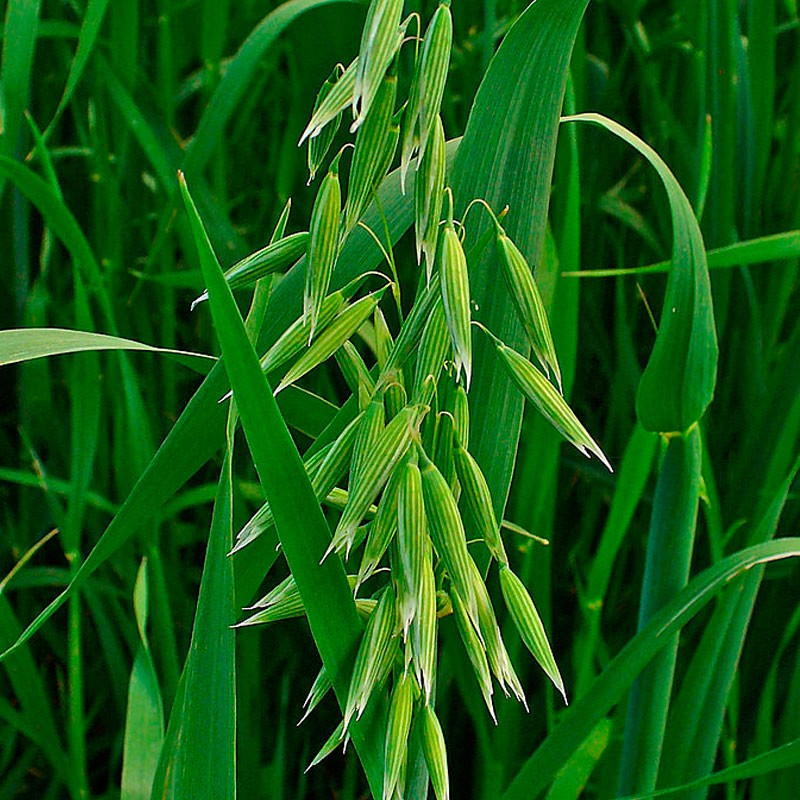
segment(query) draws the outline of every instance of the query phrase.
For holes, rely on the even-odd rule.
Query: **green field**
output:
[[[456,0],[239,0],[5,0],[0,84],[0,798],[493,800],[653,797],[794,800],[800,785],[800,265],[800,11],[796,0]]]

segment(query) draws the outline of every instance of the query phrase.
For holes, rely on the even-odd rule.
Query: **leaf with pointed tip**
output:
[[[710,284],[705,249],[700,228],[688,199],[667,165],[651,147],[621,125],[598,114],[583,114],[569,117],[563,121],[584,121],[603,127],[640,152],[656,170],[666,189],[671,210],[673,227],[673,254],[658,334],[647,366],[639,384],[636,403],[637,414],[644,429],[657,432],[683,431],[702,417],[713,396],[717,370],[718,348]]]
[[[181,174],[181,186],[209,296],[209,301],[226,368],[236,397],[237,408],[257,471],[267,496],[283,551],[300,592],[313,637],[342,706],[346,697],[349,671],[362,628],[341,562],[337,559],[320,560],[330,540],[330,532],[302,462],[245,330],[244,324]],[[370,783],[375,787],[382,785],[382,719],[385,709],[378,703],[370,716],[350,731]],[[217,796],[233,796],[223,792]]]

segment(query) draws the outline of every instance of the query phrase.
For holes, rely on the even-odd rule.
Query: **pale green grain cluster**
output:
[[[444,130],[439,112],[452,42],[450,3],[441,3],[428,26],[418,54],[407,103],[397,97],[402,8],[399,0],[372,0],[357,60],[345,71],[335,70],[321,91],[303,138],[310,138],[309,167],[312,176],[321,165],[345,107],[353,105],[355,137],[344,204],[338,178],[339,150],[319,188],[307,236],[305,310],[262,358],[262,368],[278,377],[276,394],[334,356],[351,397],[352,419],[330,443],[313,449],[304,463],[317,499],[325,506],[332,534],[322,559],[340,558],[345,561],[355,604],[366,625],[350,678],[342,721],[311,764],[348,740],[351,725],[380,694],[388,694],[382,799],[403,798],[409,737],[413,726],[418,730],[433,789],[438,800],[449,798],[446,746],[435,711],[439,618],[451,615],[489,713],[494,720],[494,687],[527,706],[523,685],[509,657],[486,580],[499,571],[502,597],[523,642],[562,694],[564,687],[546,634],[527,589],[511,570],[512,554],[502,539],[500,509],[470,445],[469,387],[472,374],[472,348],[473,316],[464,220],[455,219],[452,191],[446,187]],[[414,199],[416,262],[426,261],[415,301],[405,317],[398,299],[390,315],[380,306],[387,286],[358,296],[367,274],[338,291],[328,293],[340,247],[358,224],[394,160],[402,112],[404,116],[400,164],[402,180],[417,153]],[[528,341],[547,376],[488,331],[513,381],[570,443],[608,462],[563,398],[559,367],[544,305],[527,260],[496,220],[470,252],[482,253],[494,236],[498,263]],[[302,600],[289,577],[258,603],[242,624],[248,625],[302,615]],[[268,506],[263,506],[239,534],[235,549],[241,549],[273,523]],[[305,702],[305,717],[326,697],[332,684],[323,668]],[[386,254],[396,275],[392,254]]]
[[[329,509],[333,534],[323,558],[339,558],[359,565],[349,579],[357,609],[367,624],[350,681],[343,725],[322,748],[321,755],[347,739],[349,726],[388,683],[390,698],[386,735],[384,798],[402,797],[408,734],[414,721],[419,725],[436,797],[448,797],[446,753],[435,713],[439,617],[451,614],[490,717],[495,720],[494,687],[527,706],[524,686],[511,661],[486,582],[487,573],[477,565],[497,562],[503,599],[520,637],[561,693],[564,687],[545,631],[528,591],[512,571],[496,504],[480,465],[469,449],[471,419],[468,390],[471,367],[472,318],[467,259],[462,243],[463,226],[454,219],[450,192],[430,281],[421,279],[417,300],[396,334],[380,305],[386,286],[353,299],[363,283],[355,282],[325,297],[319,306],[317,335],[308,345],[309,319],[299,319],[270,351],[269,365],[285,370],[276,391],[299,379],[334,354],[354,400],[355,416],[336,439],[306,459],[306,468],[318,500]],[[585,452],[605,457],[552,383],[524,357],[487,331],[514,382],[566,439]],[[505,270],[506,280],[519,297],[517,313],[538,325],[538,352],[556,381],[559,375],[551,338],[540,338],[549,325],[527,263],[508,237],[498,228],[493,234],[512,267]],[[282,583],[242,624],[248,625],[302,615],[302,601]],[[238,550],[272,522],[267,508],[261,509],[238,537]],[[329,685],[322,677],[309,694],[306,714],[320,703]],[[355,346],[361,332],[368,348]]]
[[[317,138],[327,126],[334,127],[336,121],[344,110],[352,104],[356,75],[358,68],[358,59],[355,59],[344,72],[339,79],[335,81],[325,93],[321,91],[310,120],[300,139],[300,145],[309,137]],[[317,162],[314,171],[320,166]]]

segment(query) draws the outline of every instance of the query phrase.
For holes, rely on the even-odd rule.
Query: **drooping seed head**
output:
[[[495,516],[490,490],[482,471],[472,455],[462,446],[455,436],[454,459],[456,472],[462,491],[462,499],[478,527],[479,532],[491,554],[500,564],[507,564],[508,560],[500,534],[500,528]]]
[[[300,146],[307,137],[318,137],[323,129],[340,115],[352,102],[358,64],[357,57],[332,86],[315,108],[310,121],[303,133],[299,142]]]
[[[429,281],[434,266],[440,227],[442,204],[444,193],[446,156],[445,145],[445,136],[441,118],[436,116],[429,138],[429,144],[420,160],[414,184],[415,200],[415,234],[417,261],[420,263],[423,253],[425,257],[426,275]]]
[[[251,254],[242,259],[225,272],[225,278],[232,290],[252,284],[269,274],[284,271],[295,263],[304,255],[309,244],[309,232],[299,232],[282,238]],[[208,292],[204,292],[191,303],[191,309],[208,298]]]
[[[396,614],[394,594],[390,584],[382,592],[377,605],[367,622],[354,665],[344,713],[344,727],[346,731],[353,715],[362,712],[378,683],[382,681],[391,666],[392,640],[396,626]]]
[[[449,486],[455,500],[459,501],[460,491],[455,471],[453,447],[454,427],[454,421],[452,416],[449,412],[445,411],[435,415],[437,420],[433,450],[434,454],[433,459],[437,468]]]
[[[418,407],[412,406],[405,409],[392,419],[375,442],[371,452],[371,457],[365,461],[355,477],[356,481],[351,484],[348,503],[340,520],[330,546],[326,555],[332,551],[340,552],[344,549],[349,552],[355,532],[367,510],[383,487],[397,464],[406,453],[422,419],[424,411]]]
[[[332,682],[323,664],[313,683],[303,704],[304,712],[303,717],[298,721],[298,726],[308,717],[332,688]]]
[[[344,721],[339,723],[334,731],[305,770],[307,772],[322,761],[336,749],[342,743],[346,744],[348,737],[348,733],[346,735]]]
[[[275,342],[261,359],[261,366],[264,373],[277,369],[296,355],[306,347],[309,339],[310,329],[310,321],[303,314],[287,328]],[[328,295],[323,302],[317,321],[317,331],[322,331],[343,309],[346,303],[355,293],[363,282],[361,277],[351,282],[341,289]]]
[[[493,337],[502,362],[509,375],[528,399],[535,404],[544,417],[556,428],[562,436],[586,456],[593,452],[609,470],[613,471],[610,464],[601,449],[590,435],[561,395],[538,369],[523,356]]]
[[[430,545],[428,537],[424,503],[423,499],[421,474],[415,457],[407,461],[404,468],[404,478],[400,487],[398,502],[398,524],[397,549],[404,579],[403,596],[408,600],[401,606],[401,619],[404,635],[406,635],[419,607],[425,563]]]
[[[351,392],[357,396],[361,396],[362,391],[365,397],[369,399],[375,393],[375,383],[366,365],[357,349],[350,341],[346,341],[335,354],[336,361]]]
[[[315,340],[286,374],[274,391],[275,395],[326,360],[347,341],[370,316],[379,302],[385,289],[383,288],[358,300],[353,304],[342,309],[328,326],[320,332]]]
[[[452,195],[448,191],[449,201],[449,211],[448,218],[441,233],[441,241],[439,253],[439,266],[441,277],[441,288],[446,322],[449,330],[454,357],[457,377],[464,371],[467,390],[470,383],[472,354],[471,331],[470,293],[467,260],[460,240],[452,221]]]
[[[498,255],[505,281],[520,320],[525,330],[529,343],[547,375],[552,371],[561,392],[561,374],[545,307],[531,270],[523,255],[511,239],[498,226],[497,245]]]
[[[439,114],[449,67],[453,32],[452,18],[449,1],[441,3],[434,14],[424,38],[420,59],[420,68],[418,72],[419,89],[418,93],[419,153],[420,159],[424,158],[426,148],[435,120]]]
[[[412,657],[416,678],[423,691],[426,703],[430,703],[436,683],[437,626],[437,595],[430,547],[427,547],[423,562],[420,578],[421,582],[417,602],[416,614],[411,624],[410,636]]]
[[[341,112],[346,106],[347,102],[345,98],[345,103],[331,121],[322,128],[316,136],[312,136],[308,141],[307,162],[309,173],[308,183],[313,182],[317,171],[322,163],[339,129],[341,117]],[[312,116],[312,121],[333,88],[340,82],[344,71],[342,65],[337,64],[318,92]]]
[[[229,555],[232,555],[242,549],[253,541],[275,523],[269,505],[266,501],[243,527],[237,535],[235,544]],[[328,454],[335,445],[331,443],[313,454],[304,458],[304,467],[312,482]]]
[[[403,32],[400,26],[400,20],[404,0],[372,0],[367,15],[362,33],[353,96],[353,106],[356,118],[350,132],[355,132],[363,122],[377,94],[386,72],[402,42]]]
[[[378,365],[380,370],[384,369],[390,353],[393,347],[393,339],[384,315],[380,307],[376,307],[374,314],[375,348]]]
[[[507,567],[501,567],[500,572],[501,589],[507,607],[523,642],[559,691],[566,704],[567,699],[563,681],[554,658],[545,630],[534,604],[526,588],[519,578]]]
[[[466,610],[465,603],[457,588],[451,586],[449,594],[452,604],[454,617],[459,634],[474,671],[482,696],[493,721],[497,722],[492,702],[493,688],[489,666],[484,645],[480,638],[476,627]]]
[[[424,756],[435,795],[437,800],[449,800],[449,777],[445,742],[441,726],[433,708],[427,703],[420,711],[422,726],[421,736]]]
[[[341,155],[337,155],[321,185],[312,210],[310,228],[310,237],[308,246],[304,298],[304,315],[310,319],[311,325],[309,341],[313,338],[322,304],[327,292],[338,255],[340,242],[341,192],[338,174],[338,162]]]
[[[444,315],[444,308],[441,298],[437,297],[427,322],[423,331],[417,355],[417,360],[412,391],[412,398],[417,402],[429,405],[432,399],[436,384],[448,354],[450,340],[447,326]]]
[[[373,196],[376,186],[384,176],[378,174],[385,161],[385,151],[393,116],[397,82],[397,76],[389,74],[384,78],[373,103],[357,133],[350,174],[347,201],[345,207],[345,235],[356,225]]]
[[[398,506],[399,489],[404,476],[403,470],[399,464],[394,470],[387,483],[380,500],[375,518],[372,522],[359,569],[357,586],[359,586],[374,573],[391,542],[397,528]]]
[[[387,725],[384,762],[385,766],[383,794],[383,800],[392,800],[400,777],[401,767],[406,754],[408,737],[410,729],[415,692],[414,677],[409,674],[401,674],[393,690]]]
[[[503,691],[508,697],[510,688],[517,700],[523,703],[527,710],[527,704],[522,686],[514,669],[503,641],[502,636],[487,589],[479,572],[476,567],[473,574],[473,581],[478,607],[478,613],[481,633],[486,645],[486,651],[491,669]]]
[[[445,479],[435,465],[422,453],[421,475],[424,501],[429,533],[435,549],[447,572],[453,585],[457,588],[466,604],[469,616],[477,631],[478,627],[477,607],[472,582],[472,559],[467,548],[466,538],[462,522],[455,499]]]
[[[385,416],[383,400],[382,396],[375,395],[363,414],[355,437],[350,472],[350,487],[357,486],[362,468],[365,463],[372,459],[373,450],[385,426]]]

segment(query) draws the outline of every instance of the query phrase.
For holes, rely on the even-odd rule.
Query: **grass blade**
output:
[[[656,170],[666,189],[670,204],[673,226],[673,258],[657,338],[647,366],[640,382],[637,397],[637,414],[643,426],[648,430],[660,432],[683,431],[702,416],[712,398],[716,379],[718,348],[709,277],[702,234],[687,197],[663,160],[652,148],[621,125],[597,114],[584,114],[566,117],[564,121],[585,121],[604,127],[640,152]]]
[[[153,784],[153,797],[236,798],[235,742],[236,738],[235,634],[232,629],[236,612],[232,561],[227,557],[232,541],[232,491],[231,454],[229,449],[224,460],[217,493],[189,651],[171,713],[166,737]]]
[[[669,440],[657,484],[648,538],[646,562],[640,601],[638,627],[641,631],[657,611],[679,592],[688,579],[694,540],[701,474],[701,448],[699,431],[696,426],[687,436],[675,436]],[[624,738],[619,787],[620,794],[645,793],[654,790],[662,751],[673,678],[677,657],[678,639],[676,635],[661,651],[636,680],[630,694]]]
[[[88,331],[50,328],[26,328],[0,331],[0,366],[22,362],[38,358],[69,353],[108,350],[135,350],[159,353],[172,356],[182,363],[204,374],[217,359],[213,356],[187,351],[156,347],[140,342]]]
[[[333,557],[319,564],[330,539],[330,533],[298,453],[245,331],[243,323],[181,175],[181,187],[198,249],[216,329],[248,443],[274,517],[282,548],[301,594],[311,630],[340,702],[345,704],[348,668],[360,636],[361,626],[341,562]],[[374,792],[378,793],[382,784],[382,724],[372,730],[368,719],[364,724],[352,726],[351,734]],[[378,722],[383,714],[375,712],[371,719]]]
[[[587,692],[566,711],[553,731],[523,765],[502,796],[502,800],[532,800],[549,785],[561,767],[586,738],[595,726],[622,697],[636,677],[660,650],[729,582],[759,564],[800,556],[800,539],[788,537],[736,552],[698,575],[653,618],[620,652],[593,683]]]
[[[46,140],[61,117],[82,77],[97,40],[105,15],[109,0],[89,0],[84,14],[76,51],[70,69],[63,93],[52,119],[44,133],[44,137]]]
[[[156,672],[146,634],[148,614],[147,563],[144,559],[138,572],[134,593],[134,606],[140,639],[130,678],[123,750],[123,763],[121,785],[121,800],[149,800],[154,776],[157,768],[164,737],[164,720],[162,700]]]

